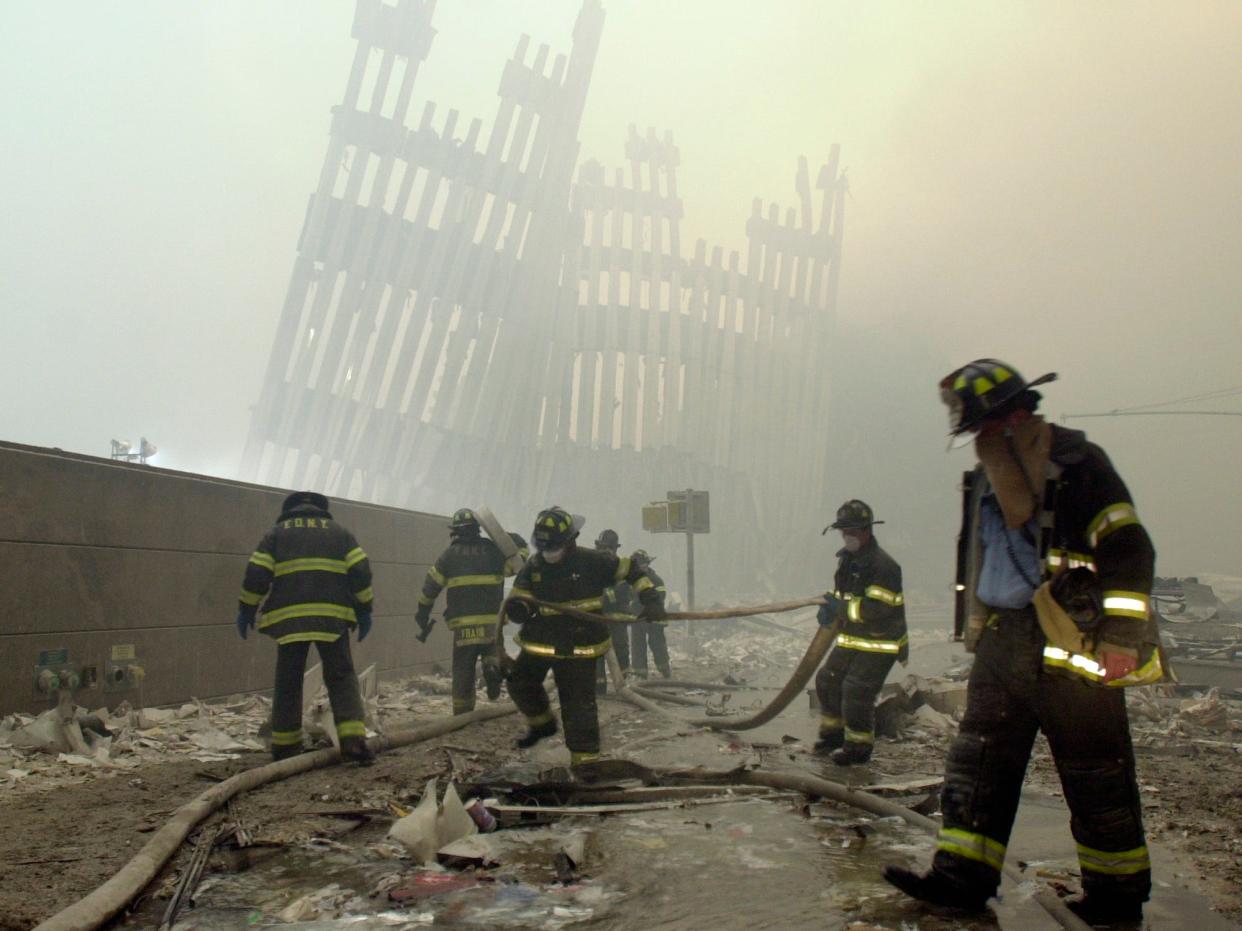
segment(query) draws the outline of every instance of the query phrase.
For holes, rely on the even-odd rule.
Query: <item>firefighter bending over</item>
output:
[[[528,734],[517,741],[518,748],[529,748],[558,730],[543,683],[549,669],[553,673],[559,695],[566,742],[574,768],[597,761],[600,756],[600,738],[594,682],[595,661],[611,647],[607,623],[571,617],[552,607],[537,607],[512,596],[525,596],[591,613],[601,612],[604,589],[628,581],[641,602],[643,619],[655,621],[663,617],[663,598],[647,574],[627,558],[575,545],[577,533],[571,514],[554,507],[538,513],[532,539],[536,552],[518,574],[506,608],[507,617],[522,626],[517,641],[522,649],[509,675],[509,692],[528,722]]]
[[[264,536],[247,564],[236,622],[242,639],[256,623],[259,631],[277,640],[277,658],[273,701],[271,749],[274,761],[294,756],[303,750],[303,676],[310,643],[317,647],[343,758],[367,765],[375,759],[365,740],[364,706],[350,651],[349,635],[356,627],[360,643],[370,631],[373,600],[369,560],[351,533],[332,518],[327,497],[312,491],[290,493],[283,503],[276,525]]]
[[[908,641],[900,567],[877,543],[871,527],[884,521],[875,521],[871,507],[856,498],[843,503],[829,528],[841,531],[844,542],[834,579],[834,590],[825,595],[827,603],[818,609],[821,626],[841,625],[834,648],[815,679],[822,717],[815,752],[831,754],[832,762],[842,766],[865,763],[871,758],[874,742],[875,701],[894,662],[908,660]]]
[[[1050,373],[1028,384],[1013,367],[994,359],[979,359],[952,372],[940,383],[954,435],[972,436],[980,465],[965,477],[964,523],[959,548],[959,628],[975,658],[969,681],[966,711],[947,759],[942,799],[943,823],[931,871],[922,875],[891,865],[884,877],[910,896],[929,902],[982,911],[997,888],[1033,742],[1041,729],[1048,741],[1070,811],[1084,895],[1067,905],[1089,924],[1139,921],[1152,883],[1123,686],[1152,683],[1164,677],[1149,601],[1155,553],[1125,485],[1104,452],[1080,432],[1049,424],[1035,412],[1041,395],[1031,388],[1056,378]]]

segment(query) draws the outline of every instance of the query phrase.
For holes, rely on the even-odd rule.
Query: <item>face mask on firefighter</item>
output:
[[[553,549],[546,549],[540,551],[544,561],[550,564],[555,564],[561,561],[565,554],[564,546]]]

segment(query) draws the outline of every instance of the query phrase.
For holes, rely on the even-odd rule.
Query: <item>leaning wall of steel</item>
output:
[[[683,209],[677,190],[678,151],[670,134],[628,132],[622,168],[579,161],[578,132],[605,17],[599,0],[586,0],[577,19],[570,54],[555,56],[523,35],[500,77],[498,110],[489,128],[427,103],[415,120],[410,111],[418,72],[435,38],[430,0],[359,0],[352,29],[357,47],[342,104],[333,109],[329,148],[308,212],[241,468],[244,479],[441,512],[464,500],[525,516],[552,501],[575,507],[605,501],[628,514],[671,487],[710,488],[715,525],[746,527],[731,552],[760,566],[771,530],[807,512],[824,513],[829,381],[822,360],[828,358],[840,261],[844,191],[836,147],[813,181],[805,158],[797,164],[795,209],[753,203],[745,256],[699,241],[685,254],[679,233]]]

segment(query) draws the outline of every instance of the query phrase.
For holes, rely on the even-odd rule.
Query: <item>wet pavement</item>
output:
[[[284,850],[240,873],[210,872],[175,929],[298,928],[671,928],[845,928],[851,926],[924,931],[995,928],[1038,929],[1060,927],[1032,898],[1047,881],[1073,883],[1078,869],[1063,800],[1032,790],[1024,795],[1008,861],[1026,864],[1027,882],[1006,885],[991,917],[970,918],[929,914],[879,879],[882,865],[892,862],[922,869],[930,860],[934,838],[898,819],[881,819],[831,804],[807,804],[803,797],[757,798],[606,816],[574,816],[549,827],[501,832],[530,834],[525,843],[510,846],[498,867],[460,872],[415,867],[384,834],[388,825],[378,822],[332,839]],[[815,734],[816,716],[801,699],[765,727],[734,735],[677,728],[659,715],[620,707],[612,700],[604,702],[606,751],[654,767],[699,767],[719,771],[745,764],[806,773],[859,786],[895,778],[939,777],[944,760],[931,753],[920,772],[888,772],[882,741],[870,766],[841,769],[805,753]],[[1180,881],[1187,867],[1158,845],[1152,845],[1157,883],[1145,928],[1208,931],[1230,927]],[[553,859],[567,833],[585,834],[585,855],[577,881],[557,882]],[[910,671],[939,672],[961,655],[958,645],[927,642],[915,649]],[[564,765],[566,752],[560,739],[543,743],[529,755],[537,765]],[[156,927],[163,903],[154,901],[125,927]],[[761,705],[773,692],[736,692],[733,703]]]

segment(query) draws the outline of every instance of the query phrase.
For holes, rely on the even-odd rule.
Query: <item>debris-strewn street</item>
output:
[[[720,783],[739,768],[820,775],[934,815],[945,753],[962,703],[961,654],[937,628],[914,627],[911,670],[895,669],[879,717],[881,740],[871,765],[842,770],[809,754],[816,720],[802,701],[758,731],[729,734],[684,727],[609,697],[600,701],[607,756],[614,761],[598,788],[569,783],[563,741],[556,737],[523,754],[511,748],[521,717],[504,717],[382,755],[374,767],[332,766],[246,793],[210,818],[140,901],[126,927],[158,927],[174,897],[183,899],[176,928],[280,927],[412,927],[425,925],[554,928],[589,922],[602,927],[635,927],[637,902],[648,919],[704,928],[727,913],[780,914],[790,928],[838,919],[840,926],[926,929],[964,926],[921,912],[878,879],[883,861],[923,862],[931,840],[911,827],[796,793]],[[96,887],[120,868],[179,805],[220,779],[268,761],[260,746],[270,703],[252,695],[217,704],[91,712],[77,717],[91,754],[24,748],[32,718],[15,715],[0,728],[0,759],[6,782],[0,811],[6,824],[23,826],[0,834],[0,928],[28,928]],[[1147,823],[1157,855],[1153,928],[1164,927],[1155,908],[1163,894],[1188,903],[1198,891],[1225,919],[1242,920],[1237,833],[1242,791],[1229,788],[1242,744],[1242,705],[1215,692],[1193,698],[1146,689],[1128,694]],[[676,679],[723,685],[709,690],[662,689],[695,705],[666,703],[676,713],[737,713],[763,704],[800,656],[812,629],[808,618],[783,619],[779,628],[745,621],[703,626],[699,645],[673,636]],[[447,676],[380,684],[369,709],[378,729],[389,733],[450,712]],[[1073,857],[1024,863],[1024,879],[1075,888]],[[1019,927],[1034,914],[1026,881],[996,905],[1001,926]],[[1059,782],[1041,741],[1027,787],[1055,803]],[[1048,817],[1037,833],[1069,841],[1064,810]],[[196,840],[215,841],[196,884],[184,882],[195,863]],[[488,798],[488,813],[449,803],[445,794]],[[691,781],[647,774],[642,766],[661,774],[691,768],[716,774]],[[1012,856],[1025,856],[1022,816]],[[445,830],[463,838],[445,847]]]

